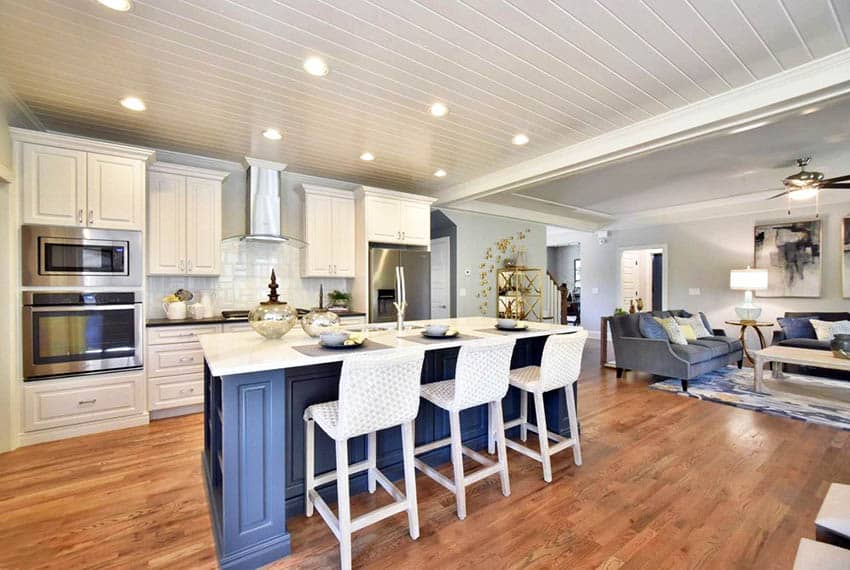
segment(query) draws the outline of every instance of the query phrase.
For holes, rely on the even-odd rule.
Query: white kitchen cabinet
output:
[[[304,200],[304,234],[308,245],[302,250],[302,277],[354,277],[355,259],[355,207],[353,195],[349,192],[307,185],[302,185]]]
[[[363,195],[366,236],[368,242],[426,246],[430,244],[430,205],[434,199],[427,197],[373,188],[362,187],[361,191]]]
[[[196,276],[215,275],[220,274],[221,254],[221,186],[227,172],[196,168],[158,162],[150,167],[148,179],[148,274],[167,275],[192,275]]]
[[[126,146],[69,136],[10,128],[21,175],[20,191],[23,208],[23,223],[115,229],[143,230],[144,226],[145,200],[145,163],[153,154],[152,150]]]

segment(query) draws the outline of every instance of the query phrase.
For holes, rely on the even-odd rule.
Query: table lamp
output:
[[[735,290],[745,290],[744,304],[735,307],[735,311],[742,322],[755,322],[761,314],[761,309],[753,304],[753,290],[764,290],[768,288],[768,271],[765,269],[752,269],[748,266],[745,270],[730,270],[730,289]]]

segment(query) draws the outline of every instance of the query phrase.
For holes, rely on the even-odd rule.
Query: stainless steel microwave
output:
[[[143,282],[141,231],[110,230],[57,226],[25,225],[22,229],[22,286],[99,287],[141,287]]]

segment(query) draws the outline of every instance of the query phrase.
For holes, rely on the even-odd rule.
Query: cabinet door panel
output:
[[[303,259],[302,275],[306,277],[325,276],[331,275],[333,270],[333,198],[322,195],[306,195],[305,200],[305,233],[308,244],[303,251],[304,261]]]
[[[23,223],[47,224],[69,226],[85,226],[86,202],[86,152],[25,143],[22,147],[22,183]]]
[[[101,228],[142,230],[144,226],[144,163],[140,160],[93,153],[87,153],[87,180],[88,226]]]
[[[429,244],[430,240],[430,207],[425,203],[401,201],[401,229],[404,242],[425,245]]]
[[[220,194],[221,184],[212,180],[188,177],[186,181],[186,267],[187,273],[194,275],[218,275],[220,271],[221,213],[221,198]]]
[[[400,204],[397,199],[368,196],[366,200],[367,232],[369,241],[389,243],[396,243],[401,241],[400,233],[401,229],[400,222]]]
[[[355,207],[353,199],[339,198],[333,198],[332,227],[333,236],[332,245],[333,272],[335,276],[344,277],[354,277],[355,271]]]
[[[186,254],[185,197],[185,177],[166,173],[152,172],[149,174],[148,219],[148,273],[153,274],[184,274]]]

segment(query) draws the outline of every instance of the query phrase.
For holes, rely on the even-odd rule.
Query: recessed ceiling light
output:
[[[317,56],[310,56],[303,63],[304,70],[310,74],[316,76],[324,76],[328,74],[329,68],[323,59]]]
[[[361,154],[360,159],[364,161],[372,161],[376,158],[375,157],[372,153],[368,152],[363,152],[365,153]]]
[[[445,104],[438,102],[435,103],[430,106],[430,112],[433,116],[440,117],[445,116],[448,112],[448,108]]]
[[[527,144],[529,142],[529,138],[527,135],[523,134],[516,134],[512,139],[512,143],[519,146]]]
[[[262,134],[266,138],[270,140],[281,140],[282,136],[281,132],[276,129],[270,128],[265,130],[264,130]]]
[[[100,4],[116,11],[125,12],[129,11],[133,8],[133,4],[132,0],[97,0]]]
[[[442,169],[438,169],[438,170],[434,172],[434,176],[439,177],[441,178],[446,176],[447,174],[447,172],[446,171]]]
[[[147,108],[145,104],[140,98],[134,97],[126,97],[120,100],[121,105],[126,108],[133,111],[143,111]]]
[[[759,128],[766,125],[770,123],[770,121],[761,121],[754,123],[735,128],[729,131],[729,134],[736,134]]]

